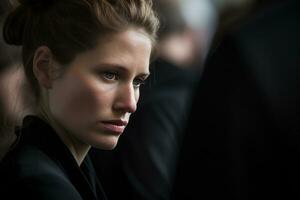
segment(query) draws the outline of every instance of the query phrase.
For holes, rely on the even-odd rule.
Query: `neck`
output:
[[[38,115],[41,118],[45,121],[54,129],[56,133],[62,141],[68,148],[75,159],[78,165],[80,166],[87,154],[90,148],[90,145],[84,143],[79,140],[78,138],[74,137],[72,133],[66,129],[56,120],[52,116],[49,111],[51,111],[44,106],[40,106],[40,111]]]

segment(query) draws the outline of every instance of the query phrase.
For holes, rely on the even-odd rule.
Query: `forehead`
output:
[[[137,47],[141,50],[148,50],[152,50],[152,41],[148,35],[141,29],[136,29],[132,28],[125,31],[120,32],[116,33],[106,34],[102,36],[99,36],[97,43],[97,45],[95,49],[98,51],[103,51],[104,54],[106,50],[114,49],[117,53],[118,51],[119,50],[126,50],[126,48],[128,52],[133,52]]]
[[[148,71],[148,67],[151,53],[152,49],[152,42],[150,38],[146,33],[141,30],[137,29],[129,29],[122,32],[117,33],[107,34],[103,36],[99,36],[98,40],[96,44],[95,48],[82,53],[76,56],[74,62],[81,62],[88,63],[95,66],[96,65],[107,64],[125,67],[132,67],[141,70]]]

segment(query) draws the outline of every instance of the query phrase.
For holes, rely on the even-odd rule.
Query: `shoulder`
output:
[[[18,149],[8,154],[1,164],[0,183],[1,181],[0,187],[1,193],[4,191],[10,199],[18,199],[19,197],[33,199],[64,199],[68,198],[73,199],[82,199],[69,180],[67,176],[57,163],[42,151],[35,147],[28,145]]]
[[[194,70],[190,69],[187,67],[181,67],[169,62],[162,59],[158,59],[156,62],[152,63],[151,68],[151,75],[149,79],[148,87],[151,89],[152,88],[166,88],[164,87],[174,88],[179,89],[177,88],[183,87],[188,88],[195,83],[198,79],[200,75],[200,71],[199,73]]]
[[[51,159],[48,155],[38,148],[34,146],[30,145],[25,145],[20,147],[19,147],[14,150],[13,151],[8,153],[1,164],[1,172],[2,172],[6,171],[8,174],[13,173],[14,177],[21,177],[37,175],[45,173],[49,173],[57,171],[61,171],[60,170],[58,166],[53,159]]]

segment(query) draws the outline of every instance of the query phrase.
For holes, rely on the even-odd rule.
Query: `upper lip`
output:
[[[112,120],[102,121],[103,123],[107,123],[119,126],[125,126],[129,123],[126,121],[121,120],[117,119],[119,120]]]

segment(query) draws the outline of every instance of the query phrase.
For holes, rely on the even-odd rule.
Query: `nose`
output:
[[[116,100],[113,106],[114,110],[125,113],[132,113],[136,111],[138,98],[138,94],[135,90],[131,84],[127,84],[129,85],[124,85],[124,86],[119,88]]]

